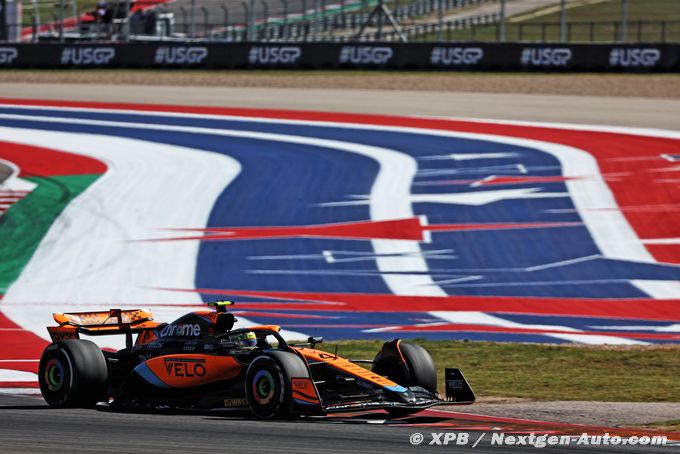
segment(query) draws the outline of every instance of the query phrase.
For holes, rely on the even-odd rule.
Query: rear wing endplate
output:
[[[124,310],[118,309],[111,309],[107,311],[82,312],[74,313],[54,313],[53,318],[60,326],[47,328],[51,338],[54,341],[79,338],[80,333],[93,336],[102,335],[125,334],[128,348],[132,347],[132,334],[150,331],[158,327],[159,323],[153,321],[153,317],[151,311],[143,309]]]

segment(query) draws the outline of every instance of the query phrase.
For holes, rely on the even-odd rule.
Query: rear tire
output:
[[[39,364],[39,383],[42,394],[46,402],[53,407],[91,407],[105,397],[106,386],[108,379],[108,369],[106,360],[102,352],[96,344],[88,340],[75,339],[51,343],[44,351]]]

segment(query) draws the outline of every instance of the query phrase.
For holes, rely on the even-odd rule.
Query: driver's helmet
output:
[[[236,338],[236,341],[241,348],[247,348],[251,349],[256,347],[257,343],[257,338],[255,332],[250,331],[239,334]]]

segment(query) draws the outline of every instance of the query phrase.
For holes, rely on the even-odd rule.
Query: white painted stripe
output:
[[[32,396],[30,397],[37,396],[41,396],[40,388],[4,388],[0,387],[0,394],[23,395]]]
[[[676,237],[677,238],[668,238],[648,239],[644,239],[641,241],[645,244],[656,245],[676,245],[680,244],[680,238]]]
[[[615,326],[611,325],[601,326],[592,326],[589,328],[596,329],[621,330],[624,331],[649,331],[661,333],[680,333],[680,324],[676,323],[664,326],[644,325],[627,325]]]
[[[633,285],[645,293],[650,295],[654,295],[654,299],[677,299],[680,294],[680,281],[670,280],[645,280],[638,279],[629,281]]]
[[[537,333],[537,334],[578,343],[591,344],[632,345],[643,345],[648,343],[644,342],[620,337],[583,334],[581,331],[574,328],[557,325],[525,324],[515,322],[481,312],[465,311],[454,312],[450,311],[434,311],[429,314],[448,321],[455,324],[473,324],[513,328],[569,331],[573,331],[574,334]]]
[[[24,362],[39,362],[39,359],[0,359],[0,363],[5,363]]]
[[[410,194],[409,199],[412,204],[417,203],[425,203],[448,204],[474,206],[480,206],[495,203],[501,201],[513,199],[530,199],[557,198],[568,197],[569,193],[556,193],[540,192],[540,188],[524,188],[520,189],[514,189],[464,192],[433,194],[429,193],[421,194]],[[368,205],[372,202],[370,198],[359,200],[318,203],[318,206],[327,207],[350,206],[357,206]]]
[[[506,158],[513,157],[517,155],[516,153],[506,152],[501,152],[499,153],[455,153],[448,155],[451,159],[459,161],[469,160],[484,159],[491,159]]]
[[[600,255],[591,255],[562,261],[549,263],[525,268],[525,271],[536,271],[565,266],[589,261],[603,257]]]
[[[33,383],[38,381],[38,377],[37,373],[9,369],[0,369],[0,382],[29,382]]]

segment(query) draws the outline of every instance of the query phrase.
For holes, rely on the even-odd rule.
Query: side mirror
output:
[[[307,340],[310,345],[311,348],[314,348],[316,344],[324,343],[323,342],[324,338],[320,336],[316,337],[309,337],[308,340]]]

